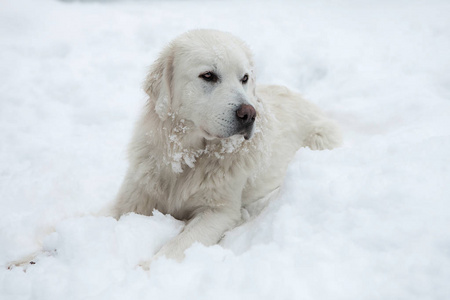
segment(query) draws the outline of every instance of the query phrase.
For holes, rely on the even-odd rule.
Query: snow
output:
[[[9,0],[1,3],[0,17],[0,299],[404,299],[450,299],[450,54],[450,3],[446,1],[248,1],[242,2],[158,1],[64,2],[53,1]],[[231,32],[248,42],[255,54],[257,82],[283,84],[302,93],[340,123],[345,134],[345,145],[340,149],[319,152],[301,148],[291,164],[279,196],[256,218],[229,232],[219,245],[208,247],[197,244],[190,248],[183,263],[162,259],[153,262],[149,272],[137,266],[149,258],[167,241],[182,229],[183,223],[157,212],[152,218],[131,214],[118,221],[97,215],[98,211],[113,200],[126,170],[126,148],[135,121],[145,101],[141,85],[147,70],[165,44],[180,33],[192,28],[215,28]],[[35,265],[7,270],[7,264],[43,249]]]

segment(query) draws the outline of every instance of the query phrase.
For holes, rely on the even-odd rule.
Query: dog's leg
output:
[[[217,243],[225,232],[235,226],[235,225],[240,219],[240,209],[220,208],[208,208],[195,215],[188,223],[182,232],[168,243],[155,255],[154,260],[162,256],[180,261],[184,258],[184,251],[188,248],[195,242],[199,242],[207,246],[212,245]]]
[[[294,93],[283,87],[278,87],[271,87],[272,91],[275,91],[275,96],[283,100],[283,110],[278,106],[272,104],[272,109],[276,115],[289,115],[295,119],[287,120],[287,124],[296,124],[301,140],[301,147],[308,147],[313,150],[319,150],[332,149],[341,145],[342,141],[342,135],[339,127],[335,122],[330,119],[313,103],[304,99],[301,95]]]
[[[332,149],[338,147],[342,142],[342,136],[339,127],[333,121],[323,118],[325,119],[321,119],[313,121],[307,127],[308,132],[306,137],[303,143],[312,150],[319,150]]]
[[[146,215],[151,215],[153,210],[155,207],[155,203],[150,198],[149,194],[147,190],[148,186],[148,183],[145,177],[140,177],[136,176],[134,169],[130,168],[124,180],[114,203],[114,206],[110,210],[109,214],[117,219],[119,219],[121,215],[131,212]]]

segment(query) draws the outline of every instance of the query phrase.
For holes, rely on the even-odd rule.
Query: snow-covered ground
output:
[[[18,0],[5,0],[0,8],[0,299],[389,299],[450,299],[450,1],[268,1],[232,2],[170,1],[70,2]],[[130,214],[119,221],[94,214],[114,198],[126,168],[126,147],[134,121],[145,101],[140,85],[149,66],[165,43],[186,30],[199,27],[221,29],[238,35],[251,45],[256,57],[258,82],[283,84],[302,93],[340,123],[345,134],[345,145],[338,150],[317,152],[301,149],[290,166],[281,194],[259,217],[228,233],[219,246],[207,247],[197,244],[188,250],[186,259],[181,263],[162,259],[153,263],[149,272],[137,267],[138,262],[150,258],[159,247],[181,230],[183,223],[161,213],[151,217]],[[43,249],[48,251],[24,272],[22,268],[5,269],[8,263]]]

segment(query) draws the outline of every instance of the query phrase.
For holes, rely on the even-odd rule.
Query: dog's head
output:
[[[144,85],[145,90],[154,104],[158,116],[164,121],[170,113],[175,113],[178,117],[192,122],[197,130],[207,139],[224,138],[239,134],[248,139],[253,135],[255,118],[257,114],[255,107],[256,102],[252,55],[245,43],[230,34],[214,30],[194,30],[181,35],[169,44],[163,51],[158,59],[153,65]]]

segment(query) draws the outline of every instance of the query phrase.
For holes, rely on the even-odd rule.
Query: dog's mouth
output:
[[[253,135],[253,131],[251,128],[250,130],[246,130],[238,134],[244,135],[243,136],[246,141],[247,140],[251,139]]]
[[[241,130],[238,134],[243,135],[244,139],[247,140],[251,139],[253,137],[254,131],[254,126],[252,123],[250,126],[246,126],[242,129]]]
[[[202,127],[200,127],[201,130],[203,134],[205,139],[208,140],[218,139],[222,138],[222,137],[210,134],[209,132]]]
[[[201,130],[205,139],[207,140],[220,139],[224,139],[237,135],[241,135],[243,136],[245,140],[249,140],[253,137],[254,129],[253,131],[253,126],[250,126],[236,133],[229,135],[226,136],[216,135],[211,134],[210,132],[206,130],[202,127],[200,127]]]

